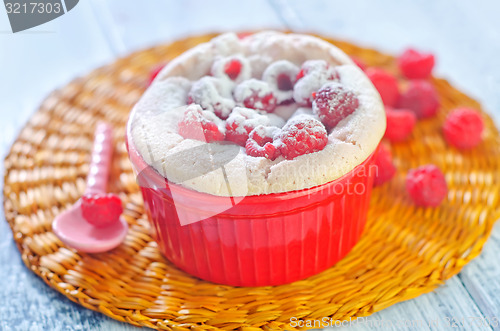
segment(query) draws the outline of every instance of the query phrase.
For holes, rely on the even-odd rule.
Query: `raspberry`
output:
[[[417,119],[415,113],[409,110],[401,109],[393,109],[389,107],[386,107],[387,126],[385,134],[386,138],[393,142],[400,142],[406,140],[410,136],[412,131],[416,124]]]
[[[110,193],[92,193],[88,194],[84,194],[81,199],[81,210],[83,218],[89,223],[97,227],[105,227],[119,221],[119,218],[123,210],[121,199],[117,196]]]
[[[251,67],[250,63],[248,59],[244,57],[239,55],[234,56],[217,58],[213,63],[210,72],[212,76],[219,79],[223,82],[225,82],[228,87],[230,87],[225,90],[231,90],[234,83],[239,83],[243,81],[251,78]],[[228,81],[231,84],[227,85]]]
[[[301,69],[297,75],[295,80],[297,81],[304,77],[305,75],[305,70],[303,69]]]
[[[188,104],[198,104],[205,110],[212,111],[219,117],[223,119],[227,118],[234,106],[234,102],[231,97],[231,92],[227,82],[220,78],[205,76],[193,84],[188,94],[187,101]]]
[[[287,74],[283,73],[282,73],[277,76],[277,86],[280,91],[289,91],[293,89],[293,83],[291,79]]]
[[[277,127],[273,126],[267,126],[259,125],[253,129],[249,134],[249,139],[251,139],[255,141],[259,146],[263,146],[267,143],[271,143],[273,142],[275,137],[278,136],[281,130]]]
[[[444,137],[449,144],[460,149],[469,149],[477,146],[481,142],[484,125],[481,115],[473,109],[463,107],[461,108],[457,108],[448,115],[443,126]]]
[[[163,64],[155,67],[151,70],[148,82],[148,86],[151,85],[154,80],[158,75],[162,69],[163,69],[165,65]]]
[[[273,63],[268,66],[263,73],[262,80],[268,83],[272,91],[276,98],[278,104],[281,104],[293,102],[293,89],[295,82],[295,78],[299,70],[299,68],[294,64],[286,60],[281,60]]]
[[[322,60],[308,60],[303,63],[299,72],[297,75],[296,80],[302,78],[307,75],[314,73],[321,73],[323,77],[327,80],[339,80],[339,75],[335,68],[330,66],[326,61]]]
[[[438,207],[440,204],[447,195],[447,184],[443,175],[439,168],[434,165],[425,165],[409,171],[406,178],[406,188],[411,198],[417,206],[430,207]]]
[[[367,67],[366,63],[361,59],[357,57],[351,57],[351,58],[356,65],[363,71],[366,71]]]
[[[392,161],[392,155],[389,149],[384,144],[380,144],[379,148],[374,156],[374,164],[377,168],[374,178],[374,186],[379,186],[387,182],[393,178],[396,172],[396,168]]]
[[[313,111],[320,118],[321,122],[325,124],[327,128],[333,128],[343,119],[355,111],[359,105],[359,101],[354,92],[344,86],[337,83],[328,83],[321,88],[315,95],[313,106]]]
[[[224,71],[231,80],[235,80],[238,76],[240,73],[242,66],[241,62],[240,61],[236,59],[232,59],[226,63],[224,67]]]
[[[179,134],[185,138],[194,139],[207,142],[218,141],[222,141],[225,137],[223,131],[222,133],[217,124],[220,120],[211,112],[207,111],[203,111],[199,105],[191,105],[186,108],[183,118],[178,125]]]
[[[422,53],[410,48],[403,52],[398,59],[398,65],[400,70],[405,77],[409,79],[425,79],[429,77],[431,73],[435,63],[435,59],[433,54],[427,53]]]
[[[235,108],[228,118],[226,122],[226,140],[231,141],[241,146],[245,146],[247,140],[250,132],[256,127],[260,125],[266,126],[269,125],[270,120],[267,116],[260,114],[256,111],[252,109],[239,107],[235,107]]]
[[[255,79],[250,79],[245,81],[244,81],[237,86],[234,91],[234,98],[236,102],[243,106],[247,108],[262,110],[269,112],[273,112],[277,105],[277,101],[268,83]]]
[[[287,159],[293,159],[298,156],[319,151],[325,147],[328,141],[327,131],[322,123],[310,116],[304,114],[295,116],[286,123],[279,136],[281,143],[279,146],[281,154]]]
[[[408,88],[400,97],[398,103],[398,108],[412,110],[416,114],[417,118],[428,118],[435,115],[440,105],[439,97],[437,92],[432,84],[423,80],[410,81]]]
[[[293,91],[293,98],[295,102],[302,106],[306,106],[311,107],[313,99],[312,94],[318,91],[326,83],[335,81],[339,81],[340,77],[335,67],[331,67],[325,60],[308,60],[303,63],[301,69],[297,75]]]
[[[393,75],[386,71],[380,68],[369,68],[366,70],[366,74],[378,91],[383,101],[384,105],[391,106],[395,106],[396,102],[398,101],[399,95],[398,81]]]
[[[273,143],[273,139],[276,134],[281,130],[276,127],[266,127],[259,125],[254,129],[250,132],[249,137],[245,144],[246,152],[248,155],[256,157],[264,157],[273,160],[279,156],[280,152]]]
[[[244,39],[252,35],[254,33],[252,32],[239,32],[241,33],[237,33],[237,37],[240,39]]]

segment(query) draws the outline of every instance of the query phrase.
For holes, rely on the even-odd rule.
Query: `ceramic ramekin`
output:
[[[214,216],[206,210],[214,206],[226,205],[229,198],[198,192],[170,182],[145,162],[132,142],[129,124],[127,135],[127,149],[134,169],[140,172],[138,180],[144,200],[144,208],[148,215],[154,237],[165,257],[181,269],[199,278],[217,283],[238,286],[257,286],[285,284],[316,274],[330,267],[345,256],[358,241],[364,229],[373,181],[372,161],[373,154],[343,177],[328,183],[304,190],[245,197],[233,207]],[[187,213],[201,221],[181,226],[178,216]]]

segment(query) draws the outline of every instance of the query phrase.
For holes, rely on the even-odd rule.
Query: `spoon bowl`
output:
[[[56,217],[52,225],[53,230],[62,242],[71,247],[83,252],[92,253],[101,253],[112,249],[120,245],[124,239],[128,231],[128,224],[121,216],[119,222],[115,222],[105,227],[96,227],[85,220],[82,215],[79,199],[71,208],[63,212]]]

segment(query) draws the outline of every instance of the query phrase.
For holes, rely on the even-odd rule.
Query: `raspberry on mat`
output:
[[[406,188],[411,198],[417,206],[428,207],[436,207],[440,205],[442,201],[446,198],[448,190],[446,181],[442,172],[437,166],[431,164],[429,165],[425,165],[409,171],[406,178]]]
[[[398,100],[399,96],[399,91],[398,82],[395,76],[384,70],[384,69],[374,67],[366,69],[366,74],[373,84],[379,93],[382,99],[383,103],[387,106],[395,106]]]
[[[411,110],[416,114],[417,118],[428,118],[434,116],[437,112],[440,105],[439,95],[434,87],[430,82],[422,80],[412,80],[409,84],[405,92],[402,93],[397,104],[397,108]]]
[[[409,48],[400,55],[398,59],[398,65],[401,72],[406,78],[411,79],[424,79],[429,78],[433,69],[435,63],[435,59],[433,54],[420,52],[414,49]]]
[[[393,178],[397,170],[393,163],[392,158],[392,154],[389,148],[385,144],[380,144],[380,145],[374,157],[374,164],[377,168],[374,178],[374,186],[379,186],[387,182]]]
[[[417,120],[415,113],[409,110],[403,109],[394,109],[390,107],[386,107],[387,126],[385,136],[388,139],[392,142],[400,142],[406,140],[411,134],[416,124]]]
[[[444,137],[449,144],[460,149],[468,149],[476,147],[482,140],[482,135],[484,128],[483,120],[479,112],[470,108],[462,107],[454,110],[448,115],[443,126]]]

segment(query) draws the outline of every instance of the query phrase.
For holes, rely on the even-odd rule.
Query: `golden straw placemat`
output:
[[[388,184],[374,190],[366,230],[360,242],[347,257],[330,269],[311,278],[288,285],[256,288],[238,288],[213,284],[196,279],[177,269],[161,256],[155,243],[148,234],[148,223],[124,144],[124,128],[129,111],[146,87],[150,70],[159,63],[166,62],[192,46],[210,39],[215,35],[203,35],[138,52],[92,72],[85,77],[77,79],[49,95],[21,132],[5,161],[4,207],[6,215],[25,264],[48,284],[72,300],[87,308],[101,312],[115,319],[138,326],[174,330],[257,329],[286,329],[291,317],[317,319],[329,316],[336,320],[366,316],[401,301],[410,299],[432,290],[460,271],[463,266],[479,254],[499,214],[500,174],[500,138],[492,120],[485,113],[486,134],[484,143],[473,151],[461,152],[448,147],[441,136],[440,127],[448,111],[457,106],[469,106],[480,109],[480,105],[442,79],[433,79],[442,99],[442,109],[436,118],[419,122],[409,142],[391,146],[399,172],[397,177]],[[101,118],[114,124],[117,144],[111,189],[121,195],[125,205],[125,217],[131,227],[124,244],[111,252],[91,255],[79,253],[64,246],[51,231],[51,223],[55,215],[71,205],[83,193],[92,143],[94,125]],[[418,209],[413,206],[404,190],[404,179],[407,169],[432,162],[444,171],[449,187],[448,199],[439,209]],[[394,58],[370,49],[361,48],[345,42],[329,40],[351,55],[355,55],[371,65],[381,66],[395,72]]]

